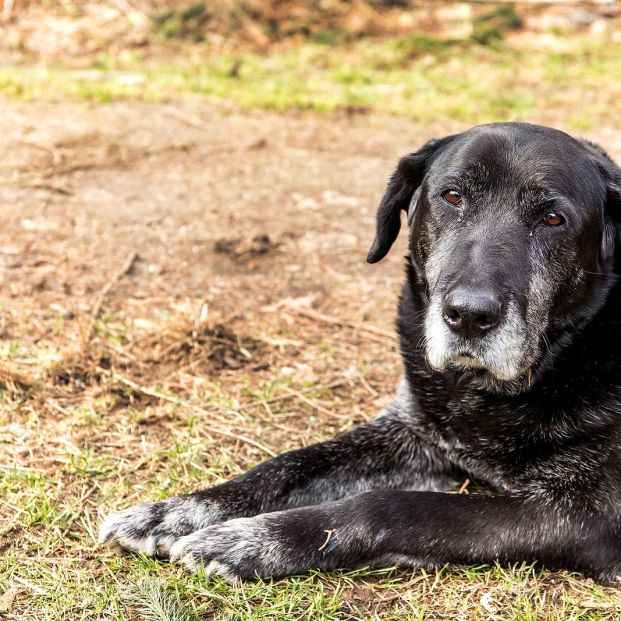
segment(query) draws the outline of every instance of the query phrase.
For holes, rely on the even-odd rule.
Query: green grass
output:
[[[569,125],[582,130],[614,109],[621,93],[621,82],[613,78],[621,74],[621,52],[619,46],[609,41],[574,37],[572,52],[517,50],[503,43],[483,46],[470,41],[446,41],[425,35],[417,34],[383,41],[366,40],[337,48],[311,43],[281,49],[267,56],[250,53],[219,54],[207,47],[192,47],[191,51],[172,60],[141,60],[135,55],[121,55],[115,59],[105,56],[98,58],[88,72],[59,67],[7,66],[0,68],[0,94],[13,99],[32,101],[72,98],[108,102],[121,99],[161,101],[181,97],[196,97],[229,102],[242,106],[281,110],[293,108],[320,111],[347,110],[373,110],[406,115],[423,122],[445,119],[473,122],[519,118],[527,119],[562,111]]]

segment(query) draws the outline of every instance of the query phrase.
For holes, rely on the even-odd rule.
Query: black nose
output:
[[[448,293],[444,300],[443,307],[443,314],[444,320],[451,330],[466,337],[479,337],[483,336],[497,325],[501,318],[502,306],[500,300],[491,292],[458,288]]]

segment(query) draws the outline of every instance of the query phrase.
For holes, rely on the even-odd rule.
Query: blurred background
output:
[[[323,440],[378,412],[389,400],[401,372],[393,325],[406,241],[404,234],[384,262],[369,267],[364,260],[373,235],[375,209],[398,157],[429,140],[485,121],[520,120],[546,124],[599,142],[618,162],[621,158],[621,1],[456,2],[405,0],[207,0],[203,1],[107,0],[100,2],[0,0],[0,617],[13,619],[149,619],[167,609],[170,619],[539,619],[621,619],[620,593],[574,575],[521,567],[482,567],[433,572],[364,571],[234,587],[190,577],[176,567],[96,547],[94,540],[101,515],[147,499],[163,498],[227,480],[275,453]]]
[[[240,105],[276,109],[346,110],[352,113],[391,112],[426,121],[448,118],[469,122],[541,115],[584,130],[609,112],[618,94],[621,7],[617,0],[535,0],[519,3],[478,0],[471,2],[404,0],[209,0],[202,2],[155,0],[113,0],[97,2],[2,0],[2,20],[0,89],[10,97],[27,100],[65,96],[102,101],[137,98],[159,100],[179,95],[221,100]]]

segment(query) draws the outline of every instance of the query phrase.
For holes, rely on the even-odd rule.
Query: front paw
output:
[[[170,561],[181,561],[191,572],[203,567],[206,575],[218,575],[231,582],[258,578],[279,577],[303,572],[313,568],[329,569],[335,566],[339,555],[335,553],[339,547],[337,540],[345,535],[342,530],[340,536],[336,529],[326,528],[331,523],[322,511],[313,507],[265,514],[249,518],[240,518],[208,527],[178,539],[170,549]]]
[[[191,571],[197,571],[202,565],[206,575],[217,574],[232,582],[242,579],[249,579],[286,573],[288,551],[285,541],[275,536],[273,525],[275,514],[258,516],[251,518],[240,518],[205,528],[178,539],[173,545],[170,551],[170,561],[180,561]]]
[[[178,538],[222,520],[223,513],[214,502],[194,495],[172,497],[164,501],[141,504],[110,515],[105,519],[100,528],[99,543],[107,543],[129,550],[142,552],[150,556],[166,557],[171,546]]]

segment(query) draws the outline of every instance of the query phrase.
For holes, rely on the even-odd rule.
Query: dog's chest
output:
[[[532,410],[521,409],[519,402],[494,398],[474,392],[452,390],[435,386],[432,391],[428,385],[421,389],[416,384],[411,390],[411,397],[408,401],[411,421],[420,436],[446,453],[452,462],[477,477],[497,487],[507,490],[514,489],[520,479],[524,478],[525,473],[537,470],[533,464],[541,461],[542,456],[553,449],[541,435],[535,431],[531,418]]]

